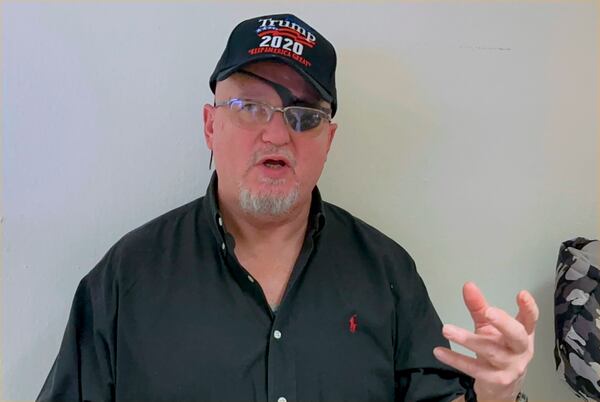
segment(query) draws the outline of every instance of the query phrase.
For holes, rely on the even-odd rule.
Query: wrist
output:
[[[477,391],[473,391],[474,397],[471,402],[523,402],[522,396],[526,395],[519,391],[504,393],[493,393],[495,394],[487,393],[478,393]]]
[[[510,386],[504,387],[491,386],[487,387],[476,381],[474,381],[473,385],[474,401],[479,402],[527,402],[527,396],[522,391],[524,376]]]

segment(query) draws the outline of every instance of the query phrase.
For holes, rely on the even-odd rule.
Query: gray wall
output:
[[[599,237],[598,131],[598,2],[413,3],[379,4],[186,3],[2,4],[3,193],[2,198],[2,400],[31,400],[36,396],[58,350],[76,284],[120,236],[156,216],[203,194],[209,177],[208,154],[202,141],[202,104],[213,99],[206,83],[232,27],[241,19],[268,13],[292,10],[332,40],[338,50],[339,128],[320,186],[327,199],[342,206],[389,234],[411,252],[444,321],[472,328],[459,291],[466,280],[476,280],[493,304],[515,313],[515,295],[521,288],[531,289],[541,308],[535,355],[526,386],[532,400],[575,400],[553,368],[552,297],[554,271],[559,243],[576,236]]]

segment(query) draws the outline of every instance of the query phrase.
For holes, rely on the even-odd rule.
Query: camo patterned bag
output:
[[[578,397],[600,401],[600,260],[600,241],[579,237],[561,243],[556,270],[555,295],[555,345],[554,352],[557,370],[563,374],[566,381]]]

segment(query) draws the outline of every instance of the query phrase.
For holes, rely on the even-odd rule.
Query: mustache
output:
[[[295,158],[289,149],[285,148],[272,147],[268,147],[260,150],[255,151],[252,155],[250,162],[251,162],[249,168],[257,164],[261,158],[265,156],[272,155],[279,155],[285,157],[289,161],[292,168],[295,168],[297,163]]]

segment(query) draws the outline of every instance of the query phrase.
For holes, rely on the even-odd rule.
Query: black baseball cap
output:
[[[336,54],[333,45],[308,24],[292,14],[277,14],[252,18],[239,23],[231,33],[224,51],[209,81],[210,88],[214,94],[217,82],[225,79],[248,64],[259,61],[272,61],[283,62],[297,70],[316,89],[323,99],[331,104],[333,117],[337,109],[337,96],[335,82]]]

